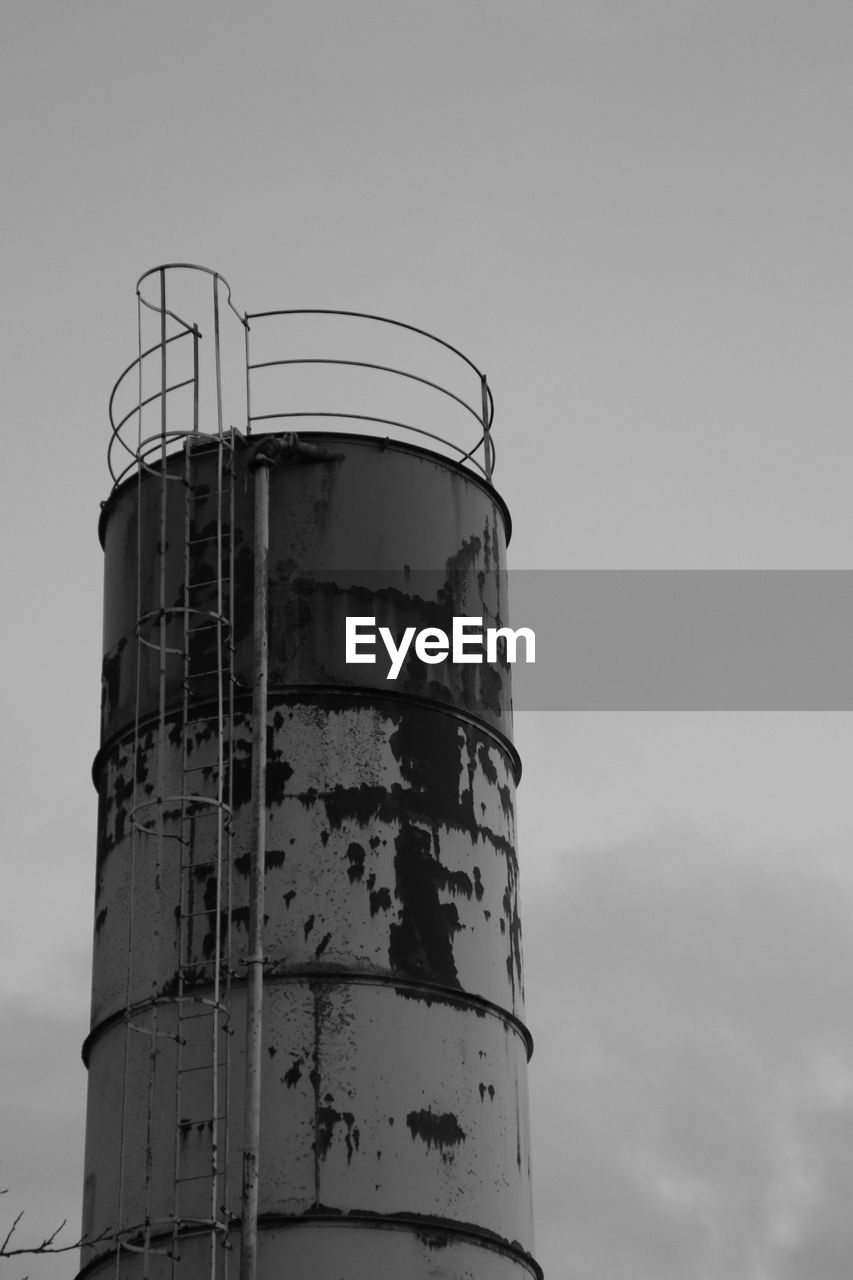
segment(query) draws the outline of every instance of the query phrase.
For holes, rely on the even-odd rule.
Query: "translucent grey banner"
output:
[[[482,617],[485,627],[530,628],[535,634],[535,664],[524,662],[525,643],[520,642],[511,677],[515,710],[600,711],[853,711],[853,571],[636,571],[528,570],[473,572],[454,566],[442,570],[332,572],[347,614],[372,615],[399,638],[407,627],[451,630],[453,616]],[[413,637],[397,678],[400,691],[420,678],[447,679],[452,672],[420,663]],[[374,668],[347,666],[347,673],[385,684],[390,660],[377,632]],[[342,658],[343,636],[335,637],[333,647]]]
[[[536,664],[516,663],[513,669],[513,703],[517,710],[756,711],[840,711],[853,709],[853,571],[511,571],[507,576],[512,626],[530,625],[536,634]]]

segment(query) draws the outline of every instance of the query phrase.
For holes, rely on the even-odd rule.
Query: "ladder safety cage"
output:
[[[220,326],[221,291],[242,325],[224,278],[207,269],[175,264],[143,274],[137,285],[139,354],[118,379],[110,397],[111,438],[107,458],[115,487],[137,472],[137,535],[136,684],[130,848],[123,1099],[123,1116],[138,1105],[139,1079],[137,1040],[147,1045],[144,1128],[147,1143],[143,1192],[126,1186],[133,1163],[122,1126],[119,1161],[118,1220],[113,1234],[116,1280],[120,1280],[124,1253],[143,1254],[144,1275],[179,1280],[182,1241],[206,1239],[210,1280],[228,1280],[228,1174],[231,954],[231,859],[234,690],[233,606],[236,430],[223,423]],[[146,1000],[134,1000],[135,890],[145,880],[150,895],[169,885],[176,900],[161,918],[177,920],[174,979]],[[212,430],[203,431],[200,410],[200,330],[167,306],[167,271],[198,271],[212,277],[214,399]],[[155,1116],[173,1111],[173,1200],[167,1217],[155,1205]],[[153,727],[157,769],[153,797],[141,789],[140,753],[152,719],[143,715],[142,674],[147,663],[157,679],[157,714]],[[178,526],[183,532],[182,587],[177,601],[167,590],[169,536]],[[156,533],[144,519],[143,486],[157,485]],[[116,399],[135,374],[137,403],[116,420]],[[143,347],[143,308],[159,320],[159,342]],[[175,392],[192,387],[192,410],[175,421]],[[188,377],[169,369],[176,352],[190,358]],[[142,287],[153,275],[159,279],[159,299],[146,298]],[[157,431],[143,427],[144,411],[157,413]],[[149,392],[144,382],[150,367],[156,368],[158,386]],[[121,466],[117,446],[130,458]],[[179,331],[167,333],[170,320]]]
[[[224,431],[223,423],[221,310],[225,305],[244,327],[246,320],[233,303],[230,286],[223,276],[209,268],[189,263],[172,263],[156,267],[142,274],[137,282],[138,355],[117,378],[109,398],[110,439],[107,451],[108,466],[115,488],[136,469],[158,470],[151,460],[189,434],[220,438]],[[166,305],[166,283],[169,273],[187,273],[210,277],[212,281],[212,365],[216,402],[214,431],[202,432],[199,421],[200,392],[203,380],[200,373],[200,345],[204,336],[197,323],[184,319],[176,310]],[[181,414],[184,425],[177,426],[170,418],[179,391],[192,388],[192,407]],[[152,313],[159,321],[157,340],[144,347],[142,337],[145,313]],[[144,425],[145,411],[153,406],[158,409],[156,429],[148,431]],[[159,298],[148,297],[151,279],[157,278]],[[244,413],[231,415],[242,423]]]

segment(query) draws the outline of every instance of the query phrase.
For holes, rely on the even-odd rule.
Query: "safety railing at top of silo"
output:
[[[377,426],[430,440],[461,464],[474,468],[491,483],[495,464],[493,436],[494,401],[485,375],[463,352],[445,340],[417,326],[372,313],[326,308],[289,308],[241,314],[234,305],[228,280],[212,269],[188,263],[170,263],[145,271],[137,283],[138,353],[117,379],[109,399],[110,440],[106,458],[115,487],[136,471],[160,472],[168,453],[189,436],[221,440],[227,428],[244,423],[248,435],[267,424],[297,420],[324,419]],[[292,401],[290,389],[262,413],[253,408],[253,381],[262,370],[308,368],[372,371],[390,380],[427,389],[476,424],[476,436],[458,444],[456,422],[450,435],[411,419],[409,403],[402,414],[384,412],[369,404],[362,413],[351,406],[335,407],[313,401],[307,405],[281,403],[285,395]],[[376,359],[356,359],[341,355],[284,355],[269,359],[253,359],[251,349],[264,326],[277,319],[313,317],[365,322],[414,337],[451,356],[462,373],[476,377],[477,393],[460,392],[419,370]],[[197,322],[184,319],[171,300],[174,289],[167,283],[177,272],[209,277],[212,283],[213,344],[207,372],[200,372],[202,330]],[[223,365],[220,312],[226,306],[243,326],[245,351],[245,404],[224,423],[222,385]],[[143,347],[143,315],[152,312],[159,322],[157,340]],[[215,392],[215,411],[204,413],[200,422],[200,395],[208,396]],[[181,391],[192,395],[192,407],[178,404]],[[237,379],[236,359],[229,360],[229,378]],[[157,418],[152,429],[147,428],[146,414]],[[147,286],[156,279],[160,289],[151,291]]]
[[[217,272],[201,265],[171,262],[148,270],[137,281],[138,354],[118,376],[109,398],[110,439],[106,457],[115,488],[137,470],[159,473],[170,447],[189,436],[222,440],[227,430],[223,422],[222,397],[222,357],[220,332],[221,292],[224,288],[224,303],[244,326],[246,321],[232,301],[230,284]],[[198,323],[188,321],[167,304],[167,275],[178,272],[191,272],[210,277],[212,282],[213,362],[216,407],[213,432],[201,430],[199,418],[200,388],[199,346],[203,335]],[[192,387],[192,413],[184,412],[185,425],[175,425],[169,407],[178,392]],[[159,318],[158,340],[143,348],[143,314],[146,309]],[[146,431],[143,415],[153,406],[159,406],[157,430]],[[184,356],[185,376],[170,374],[176,355],[184,355],[188,345],[192,349],[188,359]],[[159,298],[147,296],[146,284],[155,277],[159,283]],[[145,393],[148,373],[153,370],[154,389]],[[123,411],[118,408],[121,397],[130,406]]]
[[[245,314],[247,427],[249,434],[261,424],[287,420],[334,419],[392,428],[426,438],[440,445],[458,462],[474,468],[491,484],[494,470],[495,452],[491,431],[494,414],[494,403],[486,376],[464,353],[443,339],[419,327],[386,317],[364,312],[321,308],[287,308]],[[462,411],[476,422],[479,435],[468,448],[425,426],[377,412],[355,412],[348,408],[315,407],[277,408],[267,412],[253,412],[253,375],[264,369],[293,369],[297,367],[322,366],[328,369],[367,370],[420,385],[456,404]],[[287,356],[273,359],[253,360],[251,347],[258,322],[287,317],[330,317],[373,322],[415,335],[447,351],[475,375],[479,386],[479,404],[475,405],[468,399],[422,373],[371,360],[324,356]]]

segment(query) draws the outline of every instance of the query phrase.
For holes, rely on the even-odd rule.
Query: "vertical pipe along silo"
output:
[[[112,393],[110,463],[114,484],[99,521],[105,564],[102,738],[92,771],[99,798],[92,1017],[83,1052],[89,1075],[81,1278],[209,1280],[427,1280],[519,1280],[542,1275],[533,1257],[526,1069],[532,1043],[524,1022],[514,798],[520,765],[512,741],[509,666],[427,664],[410,655],[395,681],[378,651],[375,665],[345,662],[345,618],[372,617],[399,637],[407,626],[450,628],[453,614],[506,626],[507,509],[492,485],[491,398],[484,377],[456,350],[410,326],[350,313],[237,312],[223,277],[198,267],[155,268],[138,282],[139,353]],[[469,398],[425,372],[375,357],[377,334],[439,357],[469,380]],[[323,323],[359,336],[354,356],[297,354],[278,326]],[[362,380],[424,399],[429,416],[406,417],[382,392],[372,408],[360,404]],[[472,427],[461,447],[441,434],[448,409]],[[313,380],[310,405],[279,380],[291,374]],[[345,403],[325,400],[339,377],[356,377]],[[181,287],[196,289],[188,316]]]

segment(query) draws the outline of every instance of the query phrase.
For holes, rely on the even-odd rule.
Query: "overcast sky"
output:
[[[30,1239],[67,1216],[75,1230],[81,1201],[85,1074],[78,1053],[88,1022],[96,797],[88,774],[98,735],[101,555],[95,532],[99,501],[108,495],[106,395],[136,349],[134,282],[144,268],[175,259],[206,263],[228,276],[241,307],[336,306],[390,314],[445,336],[487,370],[496,399],[497,485],[512,509],[514,568],[850,568],[853,415],[851,387],[853,12],[847,0],[360,0],[260,3],[5,0],[0,94],[3,141],[2,236],[4,626],[0,1106],[0,1208],[25,1211]],[[529,1019],[537,1046],[530,1072],[538,1257],[551,1280],[848,1280],[853,1242],[853,866],[850,714],[520,713],[516,732],[525,767],[518,805]],[[33,1280],[72,1275],[68,1258],[29,1266]],[[27,1272],[0,1262],[4,1280]]]

